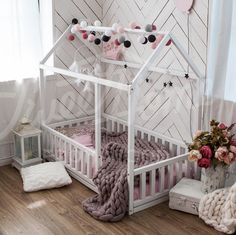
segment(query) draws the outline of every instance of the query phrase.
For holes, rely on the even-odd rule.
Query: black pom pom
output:
[[[72,20],[72,24],[77,24],[78,23],[78,19],[74,18]]]
[[[152,34],[148,36],[148,41],[152,43],[153,43],[156,39],[155,35]]]
[[[90,31],[90,34],[93,34],[95,37],[96,33],[95,31],[94,31]]]
[[[148,40],[145,36],[145,41],[141,44],[145,44],[149,41]]]
[[[131,46],[131,42],[129,40],[125,40],[124,42],[124,46],[127,48],[129,48]]]
[[[94,41],[95,44],[98,45],[102,42],[101,41],[99,38],[96,38]]]
[[[104,35],[102,37],[102,41],[107,42],[109,41],[111,37]]]

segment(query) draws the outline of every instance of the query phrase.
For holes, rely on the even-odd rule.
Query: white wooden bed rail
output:
[[[133,203],[133,213],[140,211],[154,205],[162,202],[168,199],[168,195],[169,191],[182,177],[186,177],[199,179],[200,175],[200,171],[196,164],[193,164],[188,161],[188,150],[186,145],[184,142],[159,134],[155,132],[136,125],[134,125],[135,132],[135,136],[138,136],[149,141],[153,141],[162,144],[167,148],[171,155],[171,158],[162,161],[138,168],[133,169],[133,175],[132,173],[134,185],[132,189],[130,189],[130,193],[134,194],[135,187],[138,187],[140,190],[140,198],[128,203]],[[105,122],[105,126],[108,131],[120,132],[128,130],[127,123],[126,121],[120,119],[107,114],[103,113],[103,117]],[[134,184],[138,178],[139,185]],[[149,190],[149,194],[145,193]]]
[[[43,137],[42,135],[43,141],[43,152],[44,158],[48,158],[50,160],[59,161],[63,162],[65,166],[71,175],[78,180],[97,193],[97,189],[92,181],[92,179],[97,170],[96,167],[97,162],[97,158],[96,154],[94,150],[89,148],[82,145],[70,138],[62,134],[50,127],[42,123]],[[55,126],[60,127],[58,122]]]
[[[133,206],[135,212],[145,209],[151,206],[155,205],[168,199],[169,190],[183,177],[199,179],[199,169],[196,164],[190,163],[188,160],[188,153],[186,153],[181,155],[155,163],[149,165],[134,169],[134,181],[138,180],[138,187],[140,190],[140,195],[139,199],[134,201]]]

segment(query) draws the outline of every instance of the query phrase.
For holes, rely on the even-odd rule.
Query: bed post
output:
[[[40,74],[39,79],[39,92],[40,108],[40,123],[43,124],[45,123],[45,95],[46,93],[45,88],[46,90],[45,82],[44,71],[41,67],[39,70]]]
[[[133,205],[134,198],[133,200],[134,186],[134,149],[135,135],[134,131],[135,113],[135,90],[134,90],[132,85],[129,86],[128,97],[128,155],[127,170],[128,176],[127,174],[129,193],[129,213],[130,215],[134,213],[133,210]]]
[[[101,155],[101,85],[97,83],[95,83],[95,143],[96,159],[96,163],[95,161],[96,167],[96,172],[98,169],[101,165],[101,160],[102,162]]]

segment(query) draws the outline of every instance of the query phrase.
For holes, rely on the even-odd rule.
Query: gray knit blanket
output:
[[[127,171],[127,132],[119,133],[110,133],[104,130],[102,132],[102,165],[93,179],[94,184],[98,187],[98,194],[83,201],[83,209],[92,216],[98,220],[114,222],[122,219],[126,214],[128,207],[128,194]],[[139,167],[162,160],[169,158],[170,156],[165,147],[152,141],[147,141],[137,137],[135,139],[135,167]]]

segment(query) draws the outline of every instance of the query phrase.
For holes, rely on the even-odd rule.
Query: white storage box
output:
[[[183,178],[170,190],[169,195],[169,207],[172,209],[178,210],[193,214],[198,215],[198,209],[201,197],[205,196],[204,195],[204,194],[201,190],[201,182],[196,180],[186,178]]]

